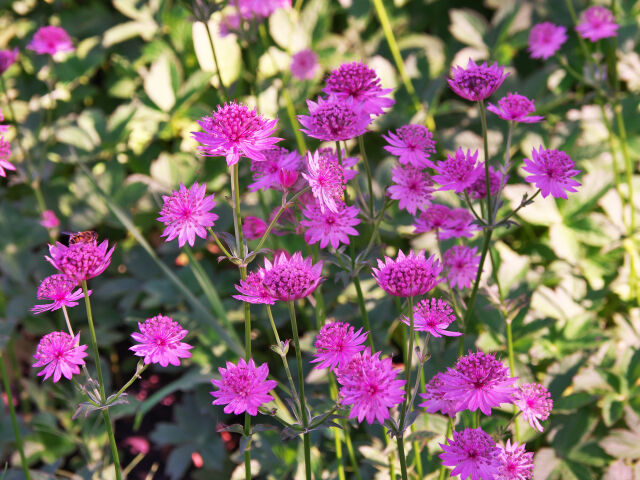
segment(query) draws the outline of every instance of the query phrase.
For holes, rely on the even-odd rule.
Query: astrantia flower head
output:
[[[536,429],[543,433],[543,428],[540,422],[547,419],[553,407],[553,402],[549,391],[543,385],[535,383],[528,383],[520,386],[514,396],[514,403],[521,411],[524,418],[528,421],[532,428]]]
[[[423,407],[430,413],[435,413],[439,412],[452,418],[454,418],[457,412],[456,407],[457,401],[448,399],[445,398],[445,387],[441,378],[443,374],[438,372],[429,382],[425,387],[425,393],[420,393],[419,396],[426,400],[418,406]]]
[[[500,464],[495,477],[492,477],[496,480],[529,480],[532,478],[534,465],[532,452],[526,452],[524,444],[520,445],[516,442],[513,443],[508,439],[505,446],[498,445],[500,452],[498,457]]]
[[[195,139],[203,145],[199,147],[205,156],[225,156],[228,166],[236,164],[241,156],[256,161],[262,161],[266,160],[264,152],[272,148],[281,138],[271,136],[276,130],[277,120],[268,120],[258,114],[256,110],[243,105],[234,102],[226,103],[222,106],[218,105],[217,110],[207,117],[203,117],[198,123],[205,132],[192,132]]]
[[[280,174],[283,170],[290,171],[299,171],[302,165],[302,160],[297,151],[290,151],[281,147],[276,146],[264,152],[264,161],[252,162],[251,169],[254,182],[247,186],[250,191],[269,189],[283,190]]]
[[[59,52],[67,52],[75,50],[70,38],[65,29],[55,26],[48,26],[44,27],[41,27],[35,34],[31,41],[26,47],[38,54],[45,54],[54,55]]]
[[[265,259],[264,273],[262,279],[268,293],[274,298],[281,301],[291,301],[304,298],[313,293],[316,288],[324,279],[321,275],[322,269],[322,261],[313,265],[311,257],[303,258],[301,252],[297,252],[288,258],[284,252],[276,256],[273,263]]]
[[[341,386],[340,390],[341,404],[346,405],[352,405],[348,418],[357,418],[359,423],[365,420],[370,424],[377,420],[381,424],[390,416],[389,409],[403,402],[405,394],[403,388],[406,382],[405,380],[395,380],[400,371],[393,368],[391,358],[380,359],[381,351],[371,355],[371,350],[368,348],[361,352],[354,354],[346,366],[338,370],[337,377],[338,382]]]
[[[321,151],[317,151],[312,154],[309,152],[307,155],[307,172],[302,172],[302,177],[308,182],[311,187],[313,195],[317,201],[320,210],[324,212],[327,209],[335,213],[339,212],[343,202],[343,197],[346,186],[345,172],[343,166],[329,156],[323,155]]]
[[[84,242],[76,243],[66,246],[58,242],[54,245],[49,245],[50,256],[44,257],[58,270],[79,283],[100,275],[109,266],[115,246],[108,250],[108,241],[105,240],[97,246],[96,241],[90,242]]]
[[[530,32],[528,41],[529,45],[528,49],[532,58],[539,58],[545,60],[554,55],[567,40],[567,29],[563,26],[559,26],[549,22],[545,22],[534,25]]]
[[[445,466],[452,467],[451,477],[459,475],[461,480],[469,479],[474,480],[493,480],[500,465],[499,457],[500,451],[492,437],[480,429],[467,428],[461,432],[453,431],[453,439],[444,444],[439,444],[443,451],[439,456]]]
[[[199,185],[196,181],[189,189],[182,183],[178,191],[173,191],[170,196],[163,195],[163,206],[157,219],[166,226],[162,236],[166,236],[167,243],[177,237],[180,248],[187,242],[190,246],[194,245],[196,235],[201,238],[206,239],[207,235],[206,227],[212,227],[219,216],[210,212],[215,206],[214,195],[206,196],[206,184]]]
[[[381,82],[375,70],[359,62],[353,62],[344,64],[332,71],[326,80],[326,85],[324,92],[342,99],[351,99],[363,109],[367,114],[378,115],[384,113],[384,109],[392,106],[395,102],[394,100],[385,96],[393,90],[381,88]]]
[[[473,223],[474,217],[469,211],[463,208],[456,208],[451,210],[443,222],[439,235],[441,240],[464,237],[471,238],[473,237],[473,232],[477,231],[481,228]]]
[[[441,299],[432,298],[422,300],[415,305],[414,310],[414,330],[427,332],[435,337],[448,336],[459,336],[463,333],[448,331],[446,330],[449,326],[456,318],[451,307],[445,300]],[[402,320],[405,324],[410,325],[410,319],[406,316],[402,316]]]
[[[53,376],[53,383],[58,382],[62,376],[70,380],[74,374],[80,373],[80,366],[85,365],[84,359],[88,354],[86,353],[87,345],[79,345],[79,333],[74,337],[67,333],[55,331],[48,334],[43,337],[38,344],[36,353],[33,357],[38,361],[31,366],[36,367],[45,367],[37,375],[44,376],[43,381]]]
[[[256,239],[262,237],[266,231],[268,227],[266,222],[258,217],[252,216],[248,216],[244,218],[242,227],[245,238],[249,240]]]
[[[60,225],[60,221],[55,214],[55,212],[51,210],[46,210],[42,212],[40,224],[45,228],[50,229],[56,228]]]
[[[531,174],[525,178],[526,181],[532,183],[541,190],[541,193],[544,199],[550,194],[555,198],[560,198],[567,199],[567,192],[576,192],[580,183],[572,178],[581,171],[574,168],[575,164],[567,154],[563,151],[549,149],[547,150],[540,146],[538,151],[533,149],[531,159],[525,158],[523,170]]]
[[[594,42],[604,38],[616,37],[619,26],[615,21],[614,16],[610,10],[602,6],[591,6],[580,15],[580,19],[578,24],[575,28],[580,36]]]
[[[465,288],[470,288],[472,283],[475,279],[480,261],[480,255],[477,254],[477,248],[460,245],[455,245],[445,252],[443,260],[448,282],[452,287]]]
[[[273,380],[267,380],[269,369],[266,362],[256,368],[253,358],[246,362],[241,358],[236,365],[230,362],[226,362],[226,368],[220,367],[218,370],[221,376],[221,380],[212,380],[212,384],[219,389],[210,393],[215,397],[213,405],[225,405],[224,413],[238,415],[246,412],[253,416],[257,415],[260,406],[273,400],[269,392],[277,386],[277,382]]]
[[[140,344],[130,347],[136,356],[144,357],[144,364],[154,363],[159,364],[163,367],[167,367],[170,364],[176,366],[180,366],[180,358],[189,358],[193,355],[188,351],[194,347],[182,341],[189,331],[182,327],[170,317],[162,315],[158,315],[147,319],[142,323],[138,323],[140,333],[136,332],[132,333],[131,337]]]
[[[304,126],[300,130],[311,137],[327,141],[340,141],[352,139],[365,133],[368,126],[372,120],[369,114],[363,110],[361,106],[357,105],[352,98],[342,99],[335,96],[331,96],[326,99],[319,97],[317,103],[307,99],[309,115],[298,115],[298,121]]]
[[[398,165],[392,169],[392,180],[394,184],[388,188],[389,197],[399,201],[398,207],[406,210],[414,216],[418,210],[425,211],[431,202],[432,194],[434,190],[432,186],[433,182],[430,176],[422,170],[409,165],[406,166]]]
[[[11,50],[0,50],[0,76],[17,60],[18,54],[18,50],[19,49],[15,48]]]
[[[525,123],[537,123],[545,118],[542,116],[528,116],[536,111],[535,106],[533,101],[524,96],[514,93],[509,93],[498,101],[498,106],[489,103],[487,109],[504,120]]]
[[[509,74],[504,72],[504,67],[498,66],[497,62],[490,66],[485,62],[478,66],[470,57],[466,67],[454,66],[451,71],[451,78],[447,79],[450,86],[456,94],[470,101],[478,101],[486,99],[494,93],[502,84],[505,79]]]
[[[331,322],[324,325],[316,337],[314,344],[316,348],[316,352],[311,363],[320,363],[314,367],[320,369],[330,368],[330,370],[344,368],[355,354],[361,352],[365,348],[363,344],[366,340],[368,332],[362,333],[362,327],[357,332],[350,324],[343,322]]]
[[[300,224],[306,228],[304,235],[306,243],[310,245],[320,242],[320,248],[326,248],[329,243],[334,249],[338,248],[340,244],[350,244],[349,235],[356,236],[358,232],[354,227],[360,223],[358,217],[359,211],[358,207],[342,205],[337,213],[327,209],[323,212],[317,204],[310,204],[305,207],[302,212],[306,219],[301,220]]]
[[[480,176],[483,172],[480,165],[477,164],[478,153],[477,149],[472,155],[469,149],[466,153],[460,146],[457,151],[452,155],[448,154],[447,159],[438,163],[435,168],[437,174],[432,177],[435,182],[441,185],[440,190],[453,190],[457,193],[461,193],[472,185]]]
[[[8,129],[8,125],[0,125],[0,177],[6,177],[6,170],[15,171],[16,167],[11,163],[8,160],[11,154],[11,146],[10,142],[6,140],[4,136]],[[0,109],[0,122],[5,120],[1,110]]]
[[[309,80],[314,78],[319,68],[317,55],[312,49],[303,49],[292,56],[291,68],[290,66],[292,76],[300,80]]]
[[[430,156],[436,152],[435,146],[436,142],[433,138],[433,134],[425,126],[417,124],[411,124],[400,127],[395,133],[390,131],[387,136],[381,135],[389,144],[383,148],[398,157],[398,161],[404,165],[408,164],[421,169],[428,167],[434,168],[434,163],[430,160]]]
[[[400,297],[409,297],[423,295],[435,287],[441,280],[439,276],[442,270],[442,265],[433,255],[427,259],[423,250],[415,254],[412,250],[407,256],[400,250],[396,259],[385,257],[385,261],[378,259],[378,268],[372,268],[373,275],[379,286],[389,294]]]
[[[71,307],[78,305],[77,300],[83,297],[83,291],[79,288],[75,289],[79,283],[63,274],[54,274],[44,279],[39,286],[36,297],[40,300],[49,300],[54,303],[43,305],[36,305],[30,310],[34,313],[37,314],[47,311],[54,311],[61,308],[62,306]],[[89,289],[88,294],[92,293]]]
[[[445,205],[439,204],[431,204],[426,210],[420,214],[419,218],[417,218],[414,225],[416,233],[425,233],[434,230],[438,230],[442,228],[449,217],[451,213],[451,209]]]
[[[239,285],[235,285],[236,290],[242,295],[233,295],[233,298],[250,303],[257,304],[274,304],[276,300],[269,292],[266,288],[263,281],[264,273],[264,269],[262,268],[257,271],[249,273],[246,280],[241,280]]]
[[[478,351],[459,358],[454,368],[448,368],[447,372],[442,375],[441,379],[444,385],[445,398],[457,401],[456,411],[468,410],[473,411],[479,409],[486,415],[491,415],[491,408],[496,407],[504,403],[512,403],[512,395],[516,390],[512,385],[517,380],[508,375],[508,368],[504,366],[502,362],[496,359],[494,354],[486,354]]]
[[[484,174],[481,174],[471,186],[469,187],[467,192],[470,198],[475,199],[482,199],[486,198],[486,178]],[[502,182],[506,183],[507,179],[503,179],[502,173],[496,171],[491,165],[489,168],[490,191],[493,198],[498,192]],[[480,170],[484,171],[484,163],[482,163]]]

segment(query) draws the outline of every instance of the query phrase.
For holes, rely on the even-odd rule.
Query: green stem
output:
[[[234,230],[236,241],[236,247],[237,251],[236,254],[243,259],[245,255],[243,244],[243,235],[241,223],[240,208],[239,177],[239,167],[237,162],[231,168],[231,174],[232,178],[231,185],[232,191]]]
[[[407,467],[406,462],[406,458],[404,448],[404,440],[403,435],[399,435],[395,438],[397,438],[397,448],[400,462],[401,470],[401,474],[402,480],[408,480]]]
[[[303,135],[299,127],[295,112],[295,108],[292,100],[287,88],[283,88],[281,92],[285,101],[286,111],[293,129],[296,140],[297,145],[301,155],[304,156],[307,151],[307,146]]]
[[[368,343],[371,348],[371,352],[374,353],[373,333],[371,330],[368,313],[366,307],[366,306],[360,281],[357,275],[354,275],[353,280],[354,286],[356,290],[361,316],[363,321],[364,329],[368,332],[367,339]]]
[[[372,183],[372,173],[369,164],[364,144],[363,135],[360,135],[358,138],[359,149],[362,156],[365,169],[367,177],[367,181],[369,193],[369,215],[371,219],[375,219],[374,200],[374,195]]]
[[[494,219],[497,218],[498,209],[500,204],[499,199],[501,198],[502,192],[506,183],[506,179],[508,174],[511,167],[511,146],[514,127],[515,121],[509,121],[509,125],[507,139],[505,154],[505,161],[503,169],[503,177],[501,180],[496,197],[496,201],[494,206],[493,217]]]
[[[141,378],[141,374],[148,368],[150,364],[144,364],[140,370],[136,369],[136,371],[129,381],[119,390],[115,396],[111,401],[112,403],[116,400],[139,378]]]
[[[300,414],[300,418],[302,418],[298,396],[297,390],[295,386],[289,366],[285,354],[281,351],[282,353],[280,354],[289,384],[290,389],[290,393],[295,403],[298,408],[298,413]],[[270,305],[266,304],[267,313],[269,318],[270,324],[272,328],[275,338],[279,348],[281,348],[282,344],[273,317],[272,311]]]
[[[473,428],[479,428],[480,424],[480,410],[478,409],[474,412],[473,417]]]
[[[217,245],[220,249],[225,255],[229,259],[233,257],[232,255],[220,240],[216,233],[213,231],[211,227],[206,227],[208,231],[212,236]]]
[[[406,396],[401,414],[400,425],[401,430],[405,429],[404,420],[412,407],[411,402],[411,393],[412,389],[411,380],[411,371],[413,355],[414,331],[413,297],[411,295],[408,299],[409,318],[410,322],[409,329],[409,343],[406,355],[405,364],[405,379],[406,377],[405,392]]]
[[[207,32],[216,70],[217,78],[218,76],[219,86],[222,91],[222,98],[223,102],[226,102],[228,98],[228,94],[222,78],[218,60],[214,44],[213,38],[209,29],[208,23],[203,23],[205,28]]]
[[[508,348],[508,357],[510,372],[510,374],[513,378],[515,375],[515,361],[513,344],[512,327],[512,323],[510,319],[506,319],[507,346]],[[514,424],[516,441],[519,442],[520,438],[519,426],[517,418],[514,419]],[[514,415],[517,411],[517,408],[514,404]]]
[[[480,113],[483,139],[484,157],[485,181],[486,189],[487,217],[487,221],[490,225],[492,222],[492,214],[491,201],[490,182],[489,161],[488,138],[486,112],[484,101],[483,99],[478,102]]]

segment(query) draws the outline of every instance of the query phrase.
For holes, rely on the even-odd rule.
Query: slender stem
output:
[[[232,179],[231,184],[232,192],[234,229],[236,241],[236,247],[237,251],[236,253],[240,258],[244,257],[243,239],[243,235],[241,223],[240,210],[239,178],[239,171],[238,163],[235,163],[231,169],[231,173]]]
[[[505,154],[505,160],[502,173],[503,175],[499,185],[498,191],[496,197],[496,201],[494,206],[493,217],[494,219],[497,218],[498,209],[500,204],[499,200],[501,196],[503,189],[506,184],[507,178],[508,173],[511,167],[511,146],[514,127],[515,121],[509,121],[509,125],[507,139]]]
[[[481,217],[476,211],[472,203],[470,198],[469,198],[467,190],[465,188],[464,193],[465,202],[476,219],[483,224],[485,224],[484,220]]]
[[[406,396],[403,410],[401,416],[401,423],[400,428],[404,430],[404,420],[412,407],[411,402],[411,372],[413,355],[414,331],[413,297],[411,295],[408,299],[408,305],[410,325],[409,326],[409,344],[408,346],[405,364],[405,371],[406,385],[405,383]]]
[[[129,381],[121,388],[113,398],[110,402],[113,402],[119,398],[138,378],[141,378],[141,374],[148,368],[150,364],[144,364],[142,368],[136,371]]]
[[[208,231],[212,236],[214,240],[220,249],[225,255],[228,259],[233,257],[226,247],[224,245],[220,240],[216,233],[213,231],[211,227],[206,227]]]
[[[506,319],[507,346],[508,348],[508,357],[510,372],[510,374],[513,378],[515,375],[515,364],[513,343],[512,328],[512,323],[510,319]],[[516,440],[518,443],[520,440],[519,424],[516,417],[514,420],[514,424]],[[514,404],[514,415],[517,411],[517,408]]]
[[[299,410],[300,418],[303,416],[300,412],[300,408],[297,390],[295,386],[286,356],[282,352],[281,357],[288,381],[289,382],[290,392],[295,403]],[[280,339],[278,331],[274,321],[272,311],[270,305],[266,304],[267,313],[269,318],[270,324],[277,342],[278,346],[281,347],[282,343]]]
[[[529,198],[526,202],[521,202],[521,203],[518,207],[508,214],[505,218],[500,221],[504,222],[509,219],[513,216],[521,209],[527,205],[535,199],[541,191],[542,190],[538,189],[533,196]]]
[[[404,440],[403,435],[399,435],[395,438],[397,438],[397,448],[400,462],[401,470],[401,474],[402,480],[408,480],[407,467],[406,462],[406,458],[404,448]]]
[[[365,148],[363,139],[364,135],[360,135],[358,138],[359,149],[362,156],[365,169],[367,177],[367,181],[369,193],[369,215],[371,219],[375,219],[374,200],[374,195],[372,183],[372,173],[369,164],[368,159]]]
[[[92,386],[93,391],[96,398],[100,397],[100,393],[98,391],[95,387],[95,383],[93,381],[85,364],[83,364],[82,367],[83,372],[87,380],[89,386]],[[65,305],[62,305],[62,309],[65,320],[69,333],[73,338],[75,335],[71,325],[67,309]]]
[[[381,210],[378,214],[373,226],[373,230],[368,243],[364,251],[360,256],[363,260],[366,258],[371,248],[372,248],[378,233],[380,225],[384,217],[385,212],[392,202],[390,201],[386,201]]]
[[[226,102],[228,98],[228,94],[222,78],[221,72],[214,44],[213,38],[209,29],[208,23],[203,22],[205,28],[208,36],[210,45],[212,52],[220,89],[222,90],[222,98],[223,102]]]
[[[478,408],[473,414],[473,428],[479,428],[480,426],[480,411]]]
[[[286,87],[281,90],[281,93],[285,101],[286,111],[293,129],[296,140],[297,145],[301,155],[305,155],[307,151],[307,146],[303,135],[299,127],[295,112],[295,108],[291,97],[287,88]]]
[[[481,122],[483,138],[484,156],[484,163],[485,177],[486,191],[487,217],[487,221],[490,225],[492,222],[492,216],[490,184],[489,160],[488,140],[487,125],[486,112],[484,100],[480,100],[478,103],[479,106]]]
[[[373,337],[372,339],[373,333],[370,326],[369,318],[365,303],[360,281],[357,275],[354,275],[353,280],[354,286],[356,290],[361,316],[363,321],[364,329],[368,332],[367,339],[368,343],[371,348],[372,354],[374,350]]]
[[[342,152],[339,141],[337,141],[335,142],[336,146],[336,150],[339,164],[342,166],[343,162],[342,157]]]

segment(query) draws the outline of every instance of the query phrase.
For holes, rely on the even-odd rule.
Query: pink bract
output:
[[[391,199],[400,201],[398,205],[399,209],[405,209],[414,216],[418,210],[425,211],[431,203],[432,193],[434,192],[433,185],[433,181],[427,173],[410,165],[405,166],[399,165],[392,169],[392,180],[394,184],[388,188],[388,193]]]
[[[567,192],[577,192],[577,187],[582,184],[571,178],[577,175],[581,171],[574,168],[575,164],[567,154],[563,151],[549,149],[547,150],[540,146],[538,151],[534,148],[532,152],[532,159],[525,158],[523,170],[531,174],[525,177],[526,181],[532,183],[541,190],[542,197],[545,198],[550,194],[555,198],[560,198],[567,199]]]
[[[451,71],[451,78],[447,79],[452,90],[458,95],[470,101],[480,101],[485,99],[492,95],[502,84],[505,79],[509,74],[504,72],[504,67],[498,66],[497,62],[490,66],[485,62],[478,66],[470,57],[466,67],[454,66]]]
[[[302,168],[302,160],[297,151],[290,151],[281,147],[276,146],[264,152],[264,161],[252,162],[251,167],[253,182],[247,187],[251,191],[270,189],[283,190],[282,180],[280,176],[283,171],[291,171],[296,172]]]
[[[300,221],[300,225],[306,227],[304,237],[307,244],[310,245],[320,242],[320,248],[325,248],[330,244],[335,250],[342,244],[348,245],[350,243],[349,236],[358,236],[358,231],[353,227],[361,223],[357,217],[359,213],[359,209],[355,207],[343,205],[340,207],[338,212],[333,212],[327,209],[323,212],[317,204],[309,204],[303,208],[302,213],[307,218]]]
[[[42,212],[40,224],[45,228],[50,229],[56,228],[60,225],[60,221],[55,214],[55,212],[51,210],[46,210]]]
[[[441,229],[449,218],[452,210],[445,205],[439,204],[431,204],[416,220],[414,225],[416,233],[422,233]]]
[[[474,233],[480,229],[480,227],[472,223],[474,219],[473,215],[467,210],[463,208],[455,208],[449,212],[448,216],[443,221],[439,234],[441,240],[445,240],[451,238],[459,238],[463,237],[472,238]]]
[[[457,151],[452,155],[448,154],[446,160],[438,163],[435,168],[436,174],[431,178],[442,186],[438,190],[452,190],[458,193],[462,193],[466,189],[472,186],[474,183],[483,173],[481,166],[477,164],[478,153],[477,149],[472,155],[469,149],[466,153],[460,146]]]
[[[68,307],[73,307],[78,305],[77,300],[81,299],[84,295],[82,289],[77,288],[78,282],[70,278],[64,274],[54,274],[44,279],[39,286],[36,297],[40,300],[49,300],[54,303],[34,306],[31,310],[35,315],[47,311],[55,311],[63,306]],[[91,290],[88,290],[88,294],[91,295]]]
[[[554,55],[567,40],[567,29],[563,26],[558,26],[550,22],[544,22],[535,25],[530,32],[528,41],[529,45],[528,49],[532,58],[539,58],[545,60]]]
[[[372,120],[370,114],[366,112],[351,98],[341,99],[335,96],[331,96],[326,99],[319,97],[317,103],[307,99],[309,115],[297,115],[298,121],[304,126],[300,130],[311,137],[327,141],[339,141],[348,140],[364,134]]]
[[[11,50],[7,49],[8,50],[0,50],[0,76],[17,60],[19,49],[15,48]]]
[[[533,471],[534,465],[532,452],[526,452],[524,443],[521,445],[516,442],[512,443],[508,438],[505,446],[497,445],[500,450],[499,457],[500,465],[494,478],[496,480],[529,480],[533,478]]]
[[[395,133],[389,131],[388,136],[382,135],[389,145],[383,148],[394,155],[398,156],[398,160],[401,164],[405,165],[409,164],[417,168],[423,169],[428,167],[432,168],[436,165],[429,159],[436,151],[435,146],[436,142],[433,138],[433,134],[425,126],[417,124],[411,124],[400,127]]]
[[[589,8],[581,13],[578,24],[575,29],[581,37],[594,42],[604,38],[616,37],[619,26],[615,21],[615,18],[611,11],[602,6],[596,5]]]
[[[330,155],[325,155],[323,151],[315,151],[312,155],[309,151],[307,155],[307,172],[303,172],[302,176],[308,183],[320,209],[323,213],[327,209],[337,214],[342,207],[344,192],[346,188],[345,168],[335,159]]]
[[[373,275],[380,287],[391,295],[402,297],[409,297],[423,295],[435,287],[442,280],[439,276],[442,270],[442,265],[433,255],[427,259],[423,250],[415,254],[412,250],[407,256],[400,250],[396,259],[385,257],[384,262],[378,258],[378,268],[372,268]]]
[[[445,270],[447,275],[447,279],[451,287],[466,288],[470,288],[477,275],[477,270],[480,263],[480,256],[477,252],[477,248],[460,245],[455,245],[445,252],[443,260]]]
[[[439,444],[443,451],[439,456],[443,465],[453,468],[452,477],[460,475],[460,479],[483,480],[494,480],[500,465],[500,450],[493,439],[481,429],[467,428],[461,432],[453,431],[453,439],[447,439],[449,443]]]
[[[243,232],[246,239],[251,240],[259,238],[263,236],[266,231],[268,227],[267,223],[263,220],[257,217],[253,216],[248,216],[243,219],[242,226]]]
[[[38,54],[45,54],[54,55],[59,52],[67,52],[75,50],[68,34],[63,28],[55,26],[46,26],[40,28],[35,34],[31,42],[27,45],[27,49],[31,50]]]
[[[249,273],[246,280],[241,280],[239,285],[235,285],[236,290],[241,294],[239,295],[232,295],[235,299],[249,303],[256,304],[274,304],[276,300],[269,292],[264,285],[263,279],[265,271],[264,268],[260,268],[258,271]]]
[[[528,383],[520,386],[514,396],[514,403],[521,411],[524,419],[528,421],[531,427],[543,433],[543,428],[540,422],[547,419],[553,407],[553,401],[550,393],[543,385],[535,383]]]
[[[262,276],[262,280],[266,290],[272,298],[282,301],[291,301],[304,298],[313,293],[316,288],[324,279],[321,275],[323,265],[321,261],[315,264],[312,263],[311,257],[303,258],[301,252],[296,252],[289,259],[285,253],[281,253],[276,256],[273,263],[265,258],[264,265],[264,272]]]
[[[445,300],[441,299],[432,298],[422,300],[414,306],[414,330],[427,332],[435,337],[448,336],[459,336],[463,333],[450,331],[446,330],[449,326],[456,318],[450,305]],[[401,319],[403,323],[410,325],[410,318],[403,315]]]
[[[319,69],[318,58],[317,54],[312,49],[305,49],[298,52],[292,56],[291,71],[292,76],[300,80],[310,80],[314,78]]]
[[[68,333],[55,331],[43,336],[38,345],[36,353],[33,357],[38,361],[31,366],[36,367],[45,367],[37,375],[44,376],[43,381],[53,376],[53,383],[58,382],[63,376],[71,381],[73,375],[81,373],[80,366],[85,365],[84,358],[89,355],[86,353],[87,345],[79,345],[80,333],[73,337]]]
[[[54,245],[49,245],[50,256],[45,256],[46,260],[48,261],[58,270],[79,283],[100,275],[109,266],[115,246],[108,250],[108,241],[105,240],[98,245],[94,242],[82,243],[77,243],[67,246],[58,242]]]
[[[167,367],[170,364],[179,367],[181,358],[189,358],[193,355],[188,351],[194,347],[182,341],[189,331],[184,329],[170,317],[162,315],[158,315],[147,319],[142,323],[138,323],[140,333],[136,332],[132,333],[131,337],[140,344],[130,347],[136,356],[144,357],[144,364],[154,363],[159,364],[163,367]]]
[[[439,412],[452,418],[454,418],[457,412],[456,407],[457,401],[448,399],[445,398],[445,387],[442,381],[442,373],[437,373],[429,382],[425,387],[425,393],[421,393],[418,395],[424,399],[424,402],[418,405],[425,408],[428,413],[435,413]]]
[[[314,367],[317,369],[323,369],[327,368],[331,370],[344,368],[355,354],[360,352],[365,349],[364,344],[369,332],[362,333],[362,327],[357,332],[350,324],[343,322],[331,322],[325,324],[317,335],[314,344],[316,351],[314,358],[310,363],[320,363]]]
[[[504,120],[525,123],[537,123],[545,118],[542,116],[528,116],[536,111],[535,106],[533,101],[524,96],[514,93],[509,93],[498,101],[498,106],[489,103],[487,109],[491,112],[497,115]]]

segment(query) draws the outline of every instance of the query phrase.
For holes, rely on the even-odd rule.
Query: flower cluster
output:
[[[146,319],[144,323],[138,323],[140,332],[135,332],[130,335],[139,344],[130,348],[136,356],[144,357],[144,364],[157,363],[166,368],[170,364],[176,366],[180,365],[180,358],[189,358],[193,355],[188,351],[194,347],[181,341],[187,335],[188,330],[184,329],[170,317],[162,315],[158,315],[154,317]]]
[[[442,271],[442,264],[433,256],[427,259],[423,250],[416,254],[411,250],[407,256],[400,250],[395,260],[387,256],[384,261],[378,259],[378,268],[372,268],[373,275],[379,286],[389,294],[400,297],[409,297],[423,295],[434,288],[442,280],[439,276]]]

